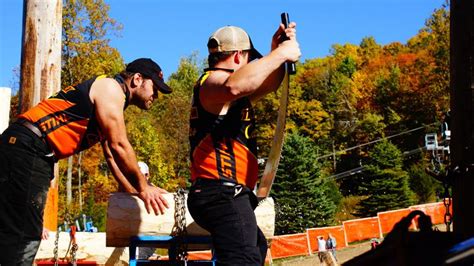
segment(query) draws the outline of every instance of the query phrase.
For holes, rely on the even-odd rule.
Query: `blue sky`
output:
[[[159,63],[167,77],[176,70],[180,59],[198,51],[200,60],[207,56],[206,43],[210,34],[219,27],[226,25],[235,25],[244,28],[250,35],[257,49],[263,54],[269,53],[271,38],[279,23],[281,12],[288,12],[291,20],[297,23],[297,36],[302,52],[302,60],[327,56],[333,44],[341,44],[348,43],[359,44],[363,37],[373,36],[380,45],[396,41],[404,43],[418,32],[435,9],[440,7],[446,0],[269,0],[252,0],[230,1],[202,0],[105,0],[111,7],[110,16],[124,25],[120,37],[112,37],[111,46],[117,48],[126,62],[141,57],[150,57]],[[12,87],[14,79],[13,69],[20,67],[22,30],[23,0],[0,0],[0,87]]]

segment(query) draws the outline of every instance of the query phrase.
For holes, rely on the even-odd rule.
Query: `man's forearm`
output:
[[[134,151],[132,147],[128,141],[119,143],[113,144],[112,142],[109,146],[114,160],[120,170],[136,189],[139,192],[145,190],[148,185],[146,179],[140,171],[138,167],[138,162],[135,155]]]
[[[267,78],[264,82],[262,86],[249,96],[253,104],[257,101],[262,98],[267,94],[277,90],[281,83],[285,74],[285,69],[283,65],[282,65],[277,69],[269,76]]]
[[[101,145],[103,146],[104,155],[109,168],[111,171],[114,177],[119,184],[125,191],[126,192],[133,193],[137,193],[137,190],[135,189],[136,183],[134,187],[131,183],[122,172],[119,168],[114,159],[109,147],[108,146],[107,142],[105,142]]]
[[[254,62],[248,64],[244,66],[231,75],[227,81],[226,80],[226,85],[233,90],[233,94],[237,95],[240,94],[243,96],[248,95],[254,93],[266,83],[270,81],[267,79],[273,75],[274,84],[281,74],[277,74],[282,65],[285,61],[285,58],[278,52],[272,52],[271,54],[265,57]]]
[[[111,171],[114,177],[119,184],[123,189],[125,192],[132,193],[137,193],[137,191],[135,188],[129,181],[122,173],[119,169],[114,160],[113,159],[107,161],[109,168]]]

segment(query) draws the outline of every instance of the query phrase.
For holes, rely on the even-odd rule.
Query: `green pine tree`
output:
[[[443,187],[441,183],[426,173],[425,169],[428,166],[423,161],[418,163],[411,165],[408,171],[410,178],[410,187],[416,195],[416,203],[421,204],[436,201],[437,195],[441,194],[443,190]]]
[[[367,181],[360,185],[360,190],[365,192],[368,197],[359,204],[358,210],[358,215],[362,217],[375,216],[377,212],[391,210],[410,206],[413,202],[413,192],[409,189],[408,173],[402,169],[402,155],[399,149],[393,144],[385,140],[375,145],[373,150],[368,154],[372,161],[366,168]]]
[[[315,160],[317,156],[314,143],[310,138],[301,136],[295,133],[287,135],[283,148],[281,161],[271,195],[275,200],[277,208],[276,230],[276,234],[285,234],[302,232],[307,228],[332,224],[336,208],[336,203],[332,200],[341,198],[330,194],[339,194],[337,187],[328,185],[320,176],[320,167]]]

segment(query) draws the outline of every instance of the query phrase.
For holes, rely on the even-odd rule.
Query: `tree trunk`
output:
[[[67,209],[70,209],[72,201],[72,174],[73,160],[73,156],[70,156],[68,159],[67,177],[66,184],[66,205]]]
[[[82,214],[82,168],[81,170],[82,164],[82,156],[83,152],[81,152],[79,153],[78,164],[78,179],[79,183],[78,187],[79,199],[79,208]]]

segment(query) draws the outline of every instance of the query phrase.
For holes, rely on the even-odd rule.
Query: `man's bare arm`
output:
[[[213,72],[205,82],[203,88],[200,92],[201,103],[211,112],[238,98],[246,96],[257,99],[268,93],[277,89],[283,79],[284,71],[282,64],[288,61],[297,61],[301,55],[297,41],[296,43],[295,23],[291,23],[289,28],[285,30],[282,24],[274,35],[272,41],[272,50],[269,55],[245,65],[232,74],[227,72],[219,71]],[[279,36],[285,32],[289,40],[279,44]]]
[[[144,202],[149,213],[152,207],[156,214],[163,213],[168,204],[161,194],[161,190],[148,185],[145,178],[139,169],[136,157],[133,148],[128,140],[125,125],[123,114],[124,99],[124,93],[121,87],[115,80],[106,78],[95,81],[92,86],[90,95],[91,99],[95,106],[96,116],[103,135],[104,135],[114,161],[123,175],[128,178],[135,187],[138,192],[140,197]]]
[[[226,72],[220,71],[213,72],[203,84],[203,88],[200,92],[200,98],[204,106],[215,104],[222,105],[253,93],[264,84],[264,82],[272,72],[279,68],[286,60],[284,56],[277,52],[273,52],[267,56],[248,64],[231,74]]]
[[[110,148],[109,148],[106,140],[101,143],[103,148],[104,156],[106,159],[108,166],[112,173],[115,179],[116,179],[123,191],[130,193],[138,193],[136,189],[122,173],[115,162],[111,153]]]

